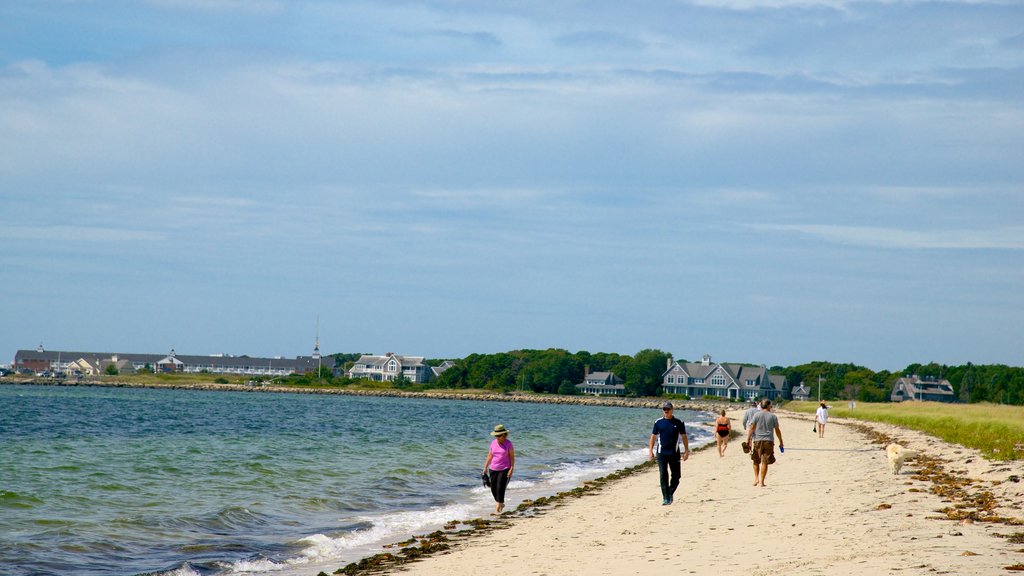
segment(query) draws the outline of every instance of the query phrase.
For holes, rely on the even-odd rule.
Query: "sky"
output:
[[[318,335],[322,352],[394,353],[440,358],[549,347],[626,354],[654,347],[680,358],[790,366],[821,359],[895,371],[915,363],[1024,365],[1024,7],[1017,0],[681,0],[652,2],[188,0],[0,0],[0,358],[9,363],[20,349],[273,356],[308,355]]]

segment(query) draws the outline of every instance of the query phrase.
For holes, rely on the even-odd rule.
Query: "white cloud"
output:
[[[997,249],[1024,250],[1024,227],[1003,227],[984,230],[946,229],[919,231],[887,227],[845,226],[833,225],[753,225],[752,228],[773,231],[802,233],[835,243],[874,248],[909,249]]]
[[[288,3],[280,0],[146,0],[148,4],[161,8],[201,11],[206,12],[239,12],[262,13],[271,13],[283,11]]]
[[[106,227],[91,227],[67,225],[41,225],[33,226],[12,225],[0,227],[0,237],[15,240],[76,243],[81,242],[96,242],[111,243],[134,242],[152,242],[164,240],[166,236],[162,233],[148,230]]]

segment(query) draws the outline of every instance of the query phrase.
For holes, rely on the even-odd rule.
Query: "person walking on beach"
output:
[[[720,457],[724,457],[724,453],[728,445],[731,428],[731,421],[726,415],[726,411],[722,409],[719,416],[716,420],[715,427],[717,447]]]
[[[483,473],[488,475],[490,489],[496,503],[495,514],[500,514],[504,508],[504,501],[506,488],[512,477],[515,463],[514,447],[508,436],[509,431],[501,424],[497,424],[491,434],[494,438],[491,443],[485,462]]]
[[[760,411],[759,403],[755,398],[751,402],[751,406],[745,411],[742,420],[742,426],[745,431],[749,426],[750,420],[754,414]]]
[[[819,439],[824,437],[824,431],[828,418],[828,408],[825,402],[823,400],[816,412],[816,425]]]
[[[754,480],[754,486],[764,487],[769,465],[775,463],[773,436],[773,431],[778,437],[780,450],[784,450],[783,440],[777,416],[771,412],[771,403],[770,399],[763,399],[760,412],[755,413],[751,419],[747,433],[747,441],[751,448],[751,458],[753,462]]]
[[[654,424],[649,441],[649,458],[653,461],[656,455],[659,468],[660,481],[663,498],[663,505],[670,505],[673,501],[673,496],[679,484],[680,478],[680,460],[685,461],[689,456],[688,439],[684,423],[673,416],[673,403],[666,402],[662,405],[663,415]],[[684,451],[680,454],[679,445],[681,439]],[[657,443],[657,452],[654,451]]]
[[[756,398],[751,400],[751,407],[745,411],[741,422],[743,430],[746,431],[749,427],[751,418],[755,414],[760,411],[759,403]],[[745,441],[741,443],[744,453],[749,453],[750,449],[749,442]]]

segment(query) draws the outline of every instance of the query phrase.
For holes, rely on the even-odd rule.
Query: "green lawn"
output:
[[[831,416],[887,423],[925,432],[949,442],[977,449],[988,459],[997,460],[1024,459],[1024,407],[989,404],[950,404],[931,402],[873,403],[858,402],[852,411],[845,401],[836,401],[835,405],[830,405],[829,412]],[[785,408],[797,412],[814,413],[818,406],[817,402],[794,402],[786,403]]]

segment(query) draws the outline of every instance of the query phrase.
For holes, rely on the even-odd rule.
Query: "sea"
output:
[[[0,385],[0,571],[6,576],[78,575],[82,576],[313,575],[322,570],[329,572],[382,550],[382,546],[436,530],[448,522],[488,516],[495,504],[480,478],[493,426],[500,423],[507,427],[516,450],[516,472],[505,501],[510,510],[523,500],[554,494],[645,460],[651,426],[661,411],[633,408],[510,402],[161,389]],[[691,448],[712,442],[710,427],[689,425]],[[708,413],[681,411],[676,416],[693,424],[713,419]],[[658,486],[650,486],[652,498],[660,497]]]

